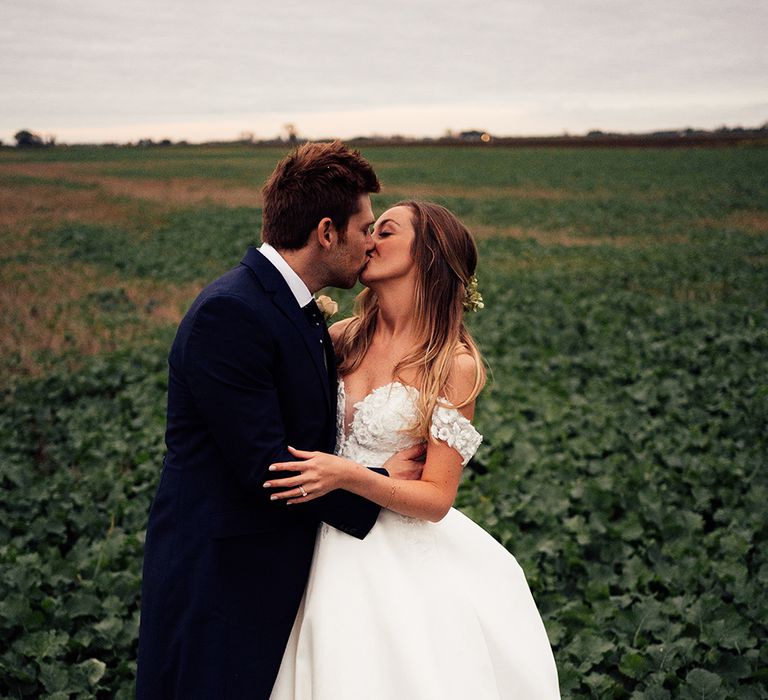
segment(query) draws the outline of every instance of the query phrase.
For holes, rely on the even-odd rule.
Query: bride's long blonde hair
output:
[[[413,350],[394,367],[393,378],[401,381],[404,373],[415,370],[419,392],[417,425],[411,431],[424,440],[429,440],[432,415],[441,398],[445,398],[450,374],[458,354],[470,354],[474,360],[476,368],[474,385],[469,394],[450,405],[460,408],[472,402],[482,389],[486,378],[485,368],[477,346],[464,324],[464,304],[467,299],[467,288],[475,272],[478,254],[474,239],[466,227],[447,209],[437,204],[407,199],[393,206],[407,206],[411,211],[415,235],[411,250],[416,270],[416,282],[414,300],[414,328],[417,341]],[[353,316],[338,340],[336,351],[339,358],[339,374],[345,375],[355,371],[368,351],[375,331],[379,302],[375,293],[368,287],[357,296]]]

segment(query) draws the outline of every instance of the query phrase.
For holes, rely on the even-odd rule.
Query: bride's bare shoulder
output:
[[[446,396],[451,403],[458,405],[463,404],[471,396],[476,395],[485,383],[485,374],[482,367],[478,365],[478,358],[465,349],[461,348],[454,355],[446,389]],[[470,412],[474,404],[474,398],[471,402]]]
[[[476,374],[478,367],[476,359],[472,354],[465,350],[461,349],[456,352],[453,358],[451,373],[462,377],[474,376]]]
[[[353,319],[353,316],[334,323],[330,326],[328,330],[331,338],[334,344],[336,343],[350,323]]]
[[[453,358],[452,364],[448,380],[452,383],[473,385],[478,375],[479,366],[476,359],[472,354],[463,349],[456,352]]]

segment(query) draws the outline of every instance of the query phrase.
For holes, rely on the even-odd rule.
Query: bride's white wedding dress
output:
[[[437,524],[382,510],[373,529],[362,542],[323,523],[318,534],[310,577],[270,700],[493,700],[559,698],[557,671],[546,632],[520,566],[513,557],[483,529],[454,508]],[[418,390],[395,381],[375,390],[354,406],[353,416],[346,435],[344,384],[339,382],[337,453],[367,466],[381,466],[389,456],[415,442],[401,430],[414,422]],[[466,464],[483,438],[455,408],[438,407],[433,415],[432,434],[457,449]]]

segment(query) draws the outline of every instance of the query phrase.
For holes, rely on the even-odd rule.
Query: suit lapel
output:
[[[328,405],[333,408],[329,383],[329,372],[326,368],[323,347],[318,344],[317,339],[288,285],[277,269],[255,248],[249,247],[241,263],[250,268],[265,291],[271,295],[273,303],[288,319],[296,327],[302,338],[320,378]]]
[[[324,342],[326,345],[328,361],[327,370],[328,382],[330,393],[330,397],[331,415],[335,417],[338,409],[337,404],[338,393],[337,388],[338,378],[336,356],[334,350],[332,341],[328,332],[327,327],[324,327]],[[330,433],[329,437],[330,443],[330,452],[334,451],[336,444],[336,420],[332,420],[330,428]]]

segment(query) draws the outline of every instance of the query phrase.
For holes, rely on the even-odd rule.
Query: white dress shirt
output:
[[[276,249],[267,243],[262,243],[259,250],[273,265],[285,280],[300,307],[305,306],[314,298],[306,285],[296,272],[289,265]]]

